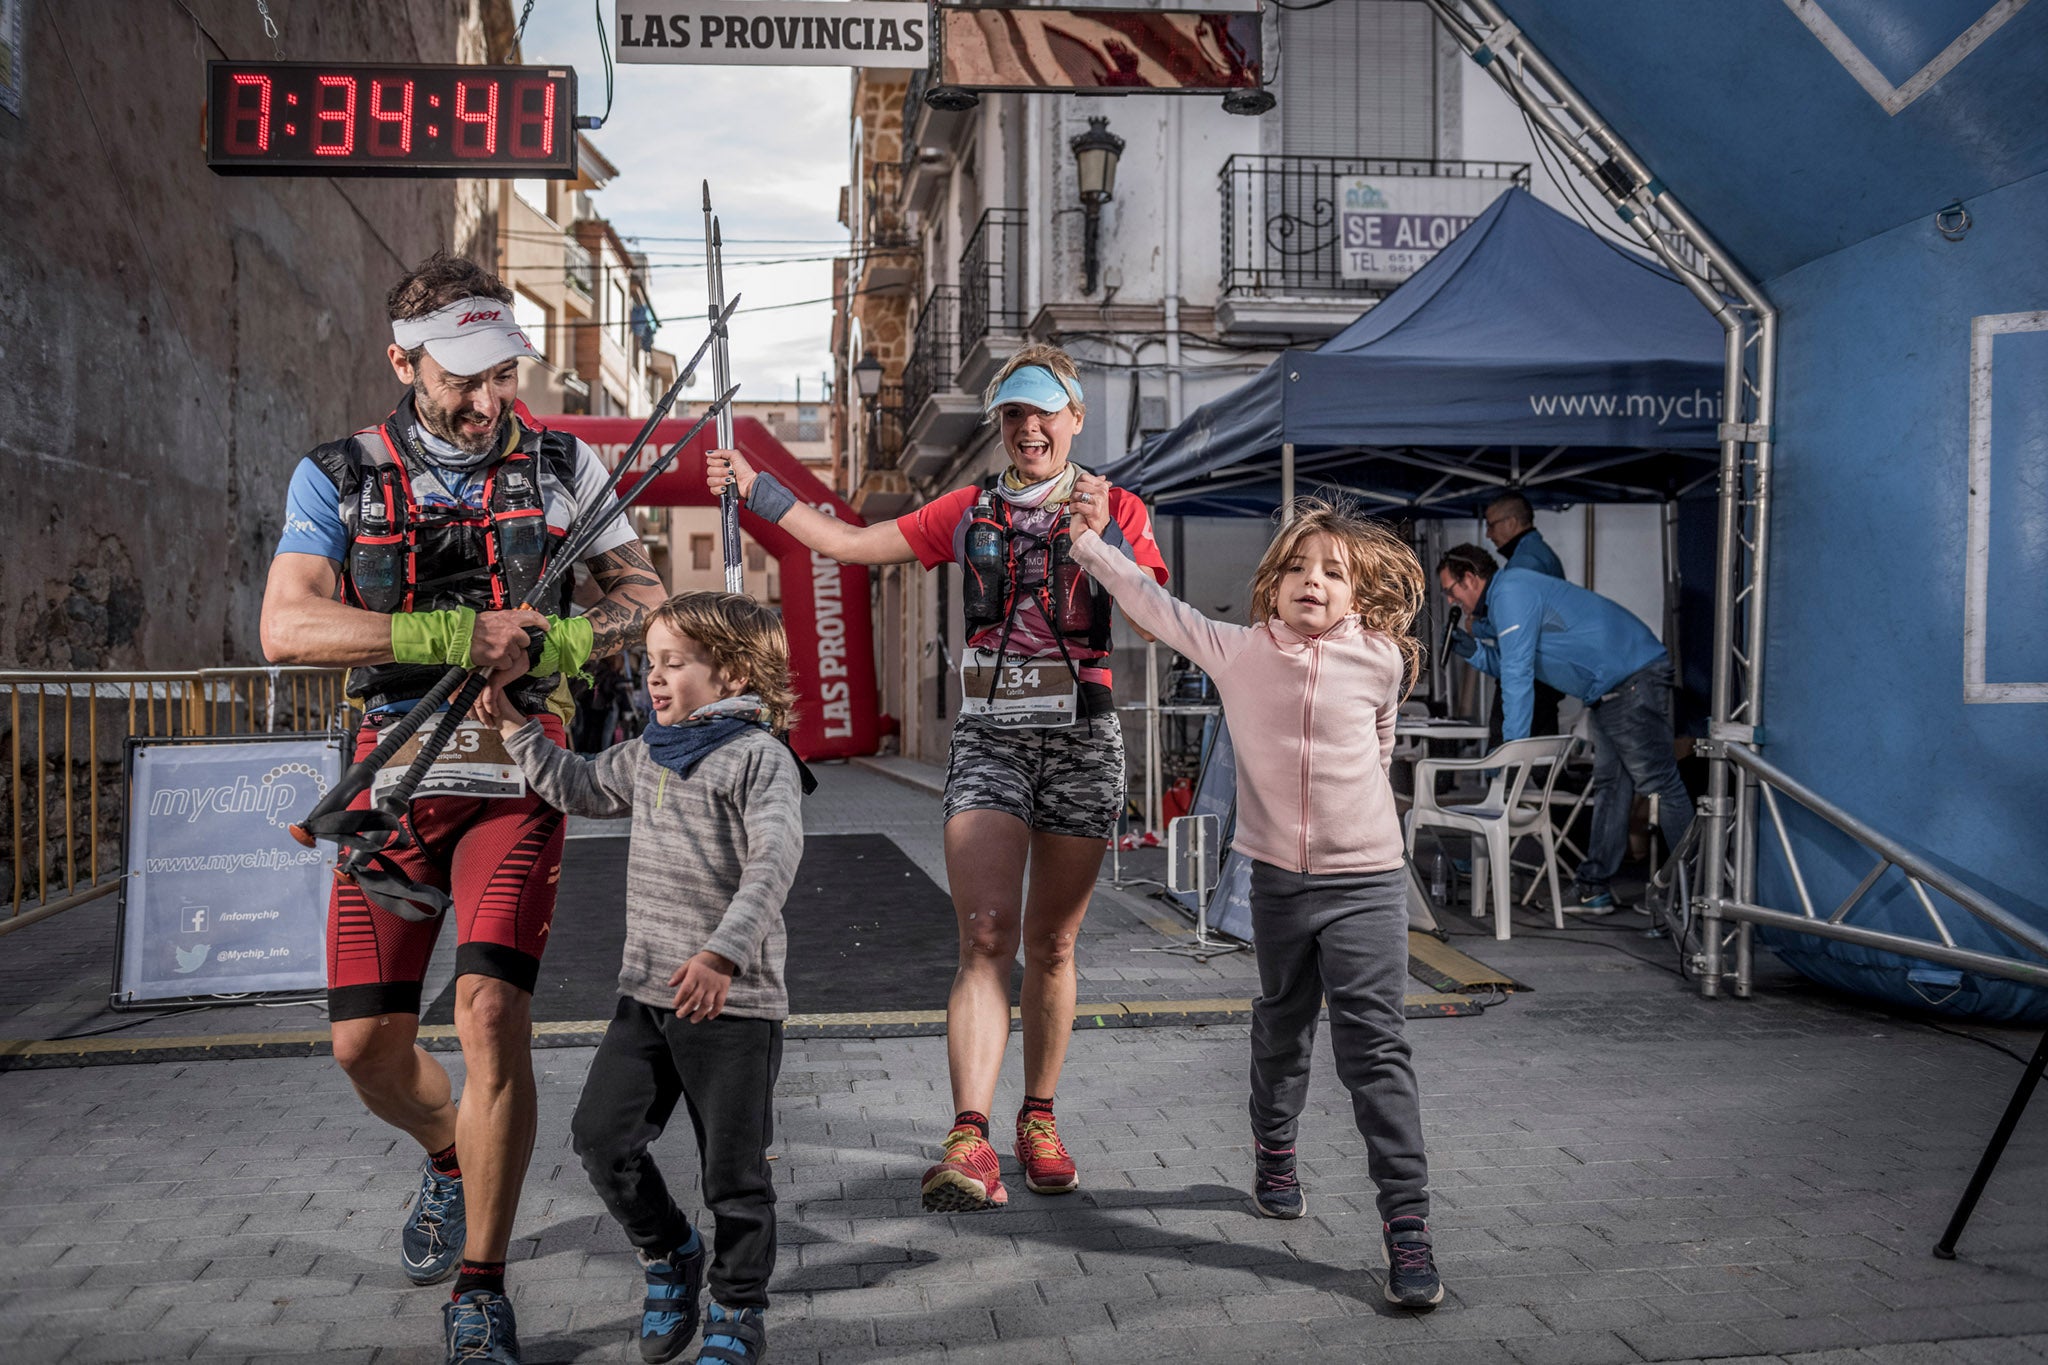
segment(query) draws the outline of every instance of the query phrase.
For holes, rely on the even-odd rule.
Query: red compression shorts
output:
[[[564,816],[530,792],[524,798],[429,797],[413,802],[410,823],[418,840],[390,856],[410,880],[449,893],[457,931],[456,975],[473,974],[506,981],[530,993],[535,985],[555,906],[565,832]],[[442,921],[411,922],[371,904],[353,883],[336,877],[329,905],[327,944],[330,1021],[421,1011],[423,980]],[[355,759],[366,757],[379,740],[376,717],[359,732]],[[566,748],[562,724],[553,714],[537,716],[551,742]],[[367,810],[372,795],[366,789],[350,807]]]

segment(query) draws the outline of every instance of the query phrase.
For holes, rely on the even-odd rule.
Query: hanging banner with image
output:
[[[207,997],[307,993],[325,988],[325,921],[335,853],[328,845],[305,849],[288,832],[340,778],[340,741],[331,736],[279,736],[214,740],[133,740],[129,745],[131,780],[114,1007]]]
[[[1339,253],[1342,279],[1387,284],[1401,283],[1446,246],[1512,184],[1511,180],[1443,177],[1367,176],[1339,179]]]
[[[615,32],[618,61],[628,63],[854,67],[922,69],[928,65],[931,11],[926,4],[903,0],[617,0]]]

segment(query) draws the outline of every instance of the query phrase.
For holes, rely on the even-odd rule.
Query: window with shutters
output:
[[[1341,0],[1312,9],[1289,9],[1280,16],[1282,63],[1280,85],[1283,153],[1291,155],[1408,157],[1433,157],[1436,153],[1435,19],[1420,0]]]

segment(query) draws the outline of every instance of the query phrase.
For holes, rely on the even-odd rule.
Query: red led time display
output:
[[[441,65],[342,65],[318,63],[213,61],[208,64],[207,163],[222,174],[445,176],[571,178],[575,172],[575,72],[568,68]]]

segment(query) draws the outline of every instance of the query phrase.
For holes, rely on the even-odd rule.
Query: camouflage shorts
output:
[[[1122,812],[1125,799],[1125,759],[1119,722],[1113,714],[1081,720],[1071,727],[1043,729],[1005,728],[963,719],[953,729],[943,810],[946,820],[966,810],[995,810],[1016,816],[1035,832],[1107,839]]]

